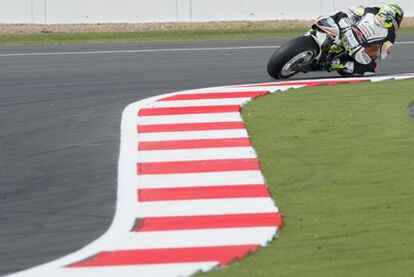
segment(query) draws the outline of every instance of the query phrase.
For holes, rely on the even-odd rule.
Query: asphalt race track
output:
[[[147,97],[174,91],[205,87],[271,81],[265,70],[267,61],[273,51],[269,46],[280,45],[280,41],[252,41],[125,44],[72,46],[0,47],[0,53],[0,225],[0,275],[14,272],[49,261],[70,253],[93,241],[107,229],[112,220],[115,209],[121,112],[127,104]],[[414,72],[414,42],[398,45],[391,56],[382,65],[379,74]],[[307,78],[328,76],[322,73],[301,75],[295,78]],[[414,38],[404,38],[399,41],[414,41]]]

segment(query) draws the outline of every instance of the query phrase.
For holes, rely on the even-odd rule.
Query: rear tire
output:
[[[288,78],[300,72],[301,71],[290,72],[288,73],[283,70],[288,63],[294,58],[302,53],[308,51],[312,51],[314,54],[313,58],[319,54],[320,48],[318,44],[314,40],[314,39],[308,36],[302,36],[296,38],[289,41],[283,45],[273,54],[268,63],[267,68],[268,73],[272,78],[277,79],[281,79]]]

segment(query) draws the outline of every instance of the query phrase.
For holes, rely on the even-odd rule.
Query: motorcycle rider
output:
[[[375,72],[377,67],[376,60],[379,56],[382,61],[389,54],[392,46],[395,42],[396,36],[396,32],[399,28],[404,15],[402,8],[398,5],[393,3],[385,3],[378,7],[366,7],[362,6],[354,7],[350,7],[348,13],[341,11],[331,16],[339,27],[340,35],[337,43],[344,46],[350,56],[339,59],[334,59],[327,70],[338,70],[348,74],[363,74],[369,72]]]

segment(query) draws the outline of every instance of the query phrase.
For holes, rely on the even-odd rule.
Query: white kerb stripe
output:
[[[251,147],[230,147],[228,148],[212,148],[200,149],[168,150],[146,151],[140,151],[136,153],[137,162],[162,162],[185,161],[212,160],[223,159],[237,159],[256,158],[255,150]]]
[[[413,75],[409,75],[405,76],[402,76],[393,78],[393,79],[398,80],[404,80],[413,78]]]
[[[244,129],[233,129],[231,130],[218,130],[196,131],[169,132],[140,133],[138,136],[139,141],[143,142],[154,141],[162,141],[181,140],[185,140],[208,139],[215,139],[238,138],[248,137],[248,132]]]
[[[189,276],[200,271],[206,271],[218,265],[218,262],[206,262],[202,263],[191,263],[169,264],[142,265],[136,266],[89,267],[77,268],[56,268],[44,270],[37,272],[32,271],[25,274],[20,274],[9,276],[12,277],[72,277],[76,276],[99,277],[129,277],[133,276],[146,277],[160,277],[183,276]]]
[[[120,250],[151,249],[166,248],[199,247],[226,246],[243,245],[266,245],[274,236],[277,230],[277,227],[250,227],[246,228],[236,228],[216,229],[194,230],[163,231],[145,232],[131,232],[112,248],[107,251]]]
[[[197,200],[174,201],[137,203],[134,215],[138,218],[149,217],[181,216],[200,215],[212,215],[231,214],[260,213],[279,212],[272,199],[268,197],[261,198],[256,198],[230,199],[219,199]]]
[[[169,175],[170,174],[160,175],[144,175],[138,176],[135,183],[138,188],[164,188],[187,187],[210,186],[220,186],[241,185],[264,184],[264,179],[259,169],[254,171],[237,171],[205,173],[179,174]]]
[[[221,122],[238,122],[242,121],[240,114],[240,113],[236,112],[232,113],[223,113],[201,114],[179,115],[157,116],[153,116],[137,117],[137,124],[141,125],[162,124],[169,124],[192,123],[198,123]]]
[[[182,91],[175,92],[167,96],[170,96],[176,94],[180,94],[180,95],[184,94],[207,93],[215,93],[219,92],[222,93],[239,92],[262,91],[274,91],[280,89],[284,89],[287,87],[296,88],[305,86],[303,85],[277,85],[277,82],[273,82],[271,83],[264,83],[269,85],[267,86],[262,86],[262,84],[240,84],[232,86],[224,87],[217,87],[197,89],[192,90]],[[280,81],[284,83],[284,81]]]
[[[173,107],[187,107],[192,106],[190,107],[209,106],[234,105],[238,105],[240,106],[249,101],[251,99],[249,98],[232,98],[228,99],[214,99],[192,100],[187,100],[165,101],[161,101],[153,102],[147,106],[144,107],[147,108],[153,108],[158,107],[156,108]]]

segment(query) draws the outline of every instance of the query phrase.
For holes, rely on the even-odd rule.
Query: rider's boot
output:
[[[331,63],[329,69],[328,67],[328,71],[336,71],[340,70],[348,74],[353,74],[354,72],[354,62],[350,61],[342,61],[339,59],[334,59]]]

